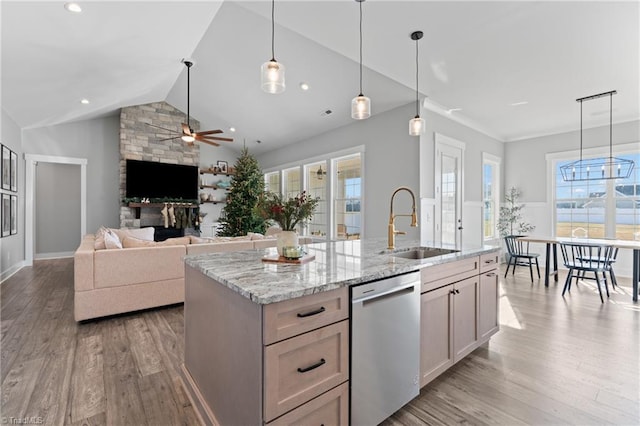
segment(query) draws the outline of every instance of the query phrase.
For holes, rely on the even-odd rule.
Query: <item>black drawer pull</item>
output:
[[[494,262],[494,260],[485,260],[484,262],[485,264],[489,264]]]
[[[312,311],[304,313],[298,313],[296,317],[303,318],[316,315],[321,313],[325,311],[326,310],[324,307],[320,307],[319,309]]]
[[[319,362],[308,367],[302,368],[297,368],[297,371],[301,373],[304,373],[310,371],[319,367],[325,364],[326,362],[324,358],[322,358]]]
[[[486,276],[488,277],[492,277],[496,275],[495,273],[487,273]]]

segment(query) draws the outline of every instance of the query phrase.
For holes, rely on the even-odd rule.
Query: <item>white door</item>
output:
[[[437,215],[436,222],[436,239],[443,243],[461,246],[463,226],[462,206],[463,186],[463,166],[464,144],[436,133],[436,154],[435,181],[436,185],[435,192],[437,205],[436,210]]]

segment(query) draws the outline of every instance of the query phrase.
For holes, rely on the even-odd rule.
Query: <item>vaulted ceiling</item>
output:
[[[351,98],[358,94],[358,3],[352,0],[278,0],[275,5],[275,57],[287,66],[287,89],[282,95],[269,95],[260,90],[259,66],[271,57],[271,1],[151,1],[129,2],[101,1],[81,2],[82,14],[67,13],[62,2],[3,1],[0,5],[2,25],[2,107],[23,128],[39,127],[115,113],[120,107],[164,100],[186,112],[186,73],[180,59],[189,57],[196,63],[191,71],[191,114],[208,129],[236,127],[234,147],[239,148],[244,140],[257,153],[293,143],[353,122],[349,112]],[[364,93],[372,99],[373,115],[413,102],[415,94],[415,45],[408,35],[418,29],[426,34],[420,42],[420,90],[429,107],[474,127],[504,142],[577,129],[580,121],[576,98],[615,89],[613,122],[640,120],[640,11],[639,2],[589,1],[550,2],[418,1],[367,0],[363,5]],[[584,105],[585,128],[609,123],[609,105],[607,100]],[[301,81],[309,84],[309,91],[300,90]],[[79,103],[85,97],[90,104]]]

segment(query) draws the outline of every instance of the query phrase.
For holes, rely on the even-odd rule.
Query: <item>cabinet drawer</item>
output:
[[[498,261],[499,251],[481,255],[480,258],[480,272],[481,274],[486,272],[497,268],[499,263]]]
[[[348,380],[349,374],[349,334],[348,321],[341,322],[324,327],[269,346],[264,348],[264,419],[268,422],[336,386]]]
[[[424,268],[421,271],[421,280],[422,284],[421,293],[435,289],[439,287],[465,279],[479,273],[479,256],[458,261]]]
[[[303,405],[271,422],[268,426],[303,425],[347,425],[349,422],[348,412],[349,402],[349,391],[348,382],[343,384],[325,393]]]
[[[338,289],[267,305],[263,309],[264,321],[263,337],[265,346],[300,334],[348,318],[349,309],[348,302],[348,287]]]

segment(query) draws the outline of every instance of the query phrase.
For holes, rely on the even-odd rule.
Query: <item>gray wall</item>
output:
[[[36,165],[35,194],[35,233],[36,239],[35,248],[36,258],[41,258],[54,256],[75,251],[81,239],[80,226],[81,216],[80,212],[81,166],[68,164],[46,163],[41,162]]]
[[[93,233],[101,226],[119,228],[119,212],[120,208],[119,191],[119,116],[112,116],[23,131],[23,149],[24,153],[87,159],[87,233]]]
[[[24,161],[22,149],[22,140],[21,131],[19,127],[2,108],[1,119],[1,142],[18,154],[18,233],[9,237],[0,238],[0,280],[11,274],[21,267],[25,258],[24,253],[24,177]],[[12,194],[17,194],[14,192],[8,192]]]
[[[522,192],[521,202],[547,202],[547,164],[545,154],[574,150],[579,151],[580,143],[580,137],[579,130],[569,132],[512,142],[505,143],[505,189],[516,185]],[[640,141],[640,120],[613,125],[613,145],[636,142]],[[591,148],[609,145],[609,125],[601,127],[583,130],[583,148]]]
[[[385,237],[387,230],[390,197],[394,189],[400,186],[407,186],[413,189],[417,196],[433,197],[434,189],[434,131],[467,143],[465,155],[465,200],[481,201],[481,152],[485,151],[503,158],[503,144],[478,132],[429,111],[421,113],[427,124],[426,134],[420,139],[408,135],[408,121],[415,115],[414,104],[409,104],[363,121],[355,121],[351,124],[285,148],[268,152],[257,157],[264,169],[302,160],[361,145],[365,146],[364,160],[365,216],[364,232],[366,237]],[[410,228],[407,218],[399,218],[397,228],[408,231],[408,235],[399,237],[420,239],[419,230]],[[398,195],[394,207],[396,212],[410,211],[410,198]]]

